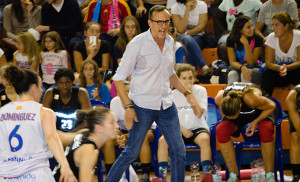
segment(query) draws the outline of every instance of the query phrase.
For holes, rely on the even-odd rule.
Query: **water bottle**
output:
[[[250,163],[251,171],[251,182],[258,182],[258,173],[257,164],[257,160],[255,160]]]
[[[212,171],[213,181],[216,182],[222,182],[222,176],[220,172],[221,170],[221,165],[217,162],[216,161],[213,165]]]
[[[190,164],[191,176],[191,181],[194,182],[199,182],[201,181],[200,176],[199,170],[199,166],[198,162],[194,161]]]
[[[257,165],[258,173],[260,178],[260,182],[266,182],[266,177],[263,159],[259,158],[258,160],[257,158]]]

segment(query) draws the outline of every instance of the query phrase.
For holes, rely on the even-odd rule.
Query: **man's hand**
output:
[[[38,26],[34,29],[41,33],[42,32],[48,31],[51,29],[49,28],[51,27],[47,26],[40,25]]]
[[[254,134],[255,130],[256,132],[257,122],[256,122],[252,121],[254,122],[249,123],[248,127],[247,127],[245,135],[248,137],[250,137]]]
[[[119,35],[120,31],[119,29],[112,29],[108,31],[107,30],[107,34],[112,37],[114,37],[118,35]]]
[[[61,175],[59,181],[60,182],[78,182],[78,180],[77,180],[69,166],[70,165],[61,165],[60,171]]]
[[[138,18],[144,16],[142,15],[147,13],[147,12],[146,8],[143,6],[141,6],[137,8],[136,11],[136,17]]]
[[[138,122],[136,114],[134,109],[132,108],[128,108],[130,109],[126,109],[125,114],[125,122],[124,120],[125,125],[128,130],[132,129],[134,123],[132,122],[136,121],[134,122]]]

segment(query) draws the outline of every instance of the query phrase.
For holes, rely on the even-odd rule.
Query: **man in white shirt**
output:
[[[157,5],[150,9],[148,23],[150,27],[148,31],[138,35],[128,44],[116,73],[113,79],[125,110],[125,124],[129,132],[128,142],[124,150],[112,167],[106,179],[106,182],[115,182],[120,180],[122,174],[128,167],[138,156],[145,136],[153,121],[155,121],[163,133],[170,148],[171,170],[171,180],[176,181],[183,182],[185,175],[185,149],[181,134],[177,110],[172,100],[172,95],[170,87],[170,83],[187,97],[188,103],[194,104],[191,100],[191,92],[184,87],[179,80],[174,71],[175,60],[174,41],[171,36],[167,34],[170,21],[170,15],[165,6]],[[125,92],[124,80],[131,74],[131,85],[129,95]]]

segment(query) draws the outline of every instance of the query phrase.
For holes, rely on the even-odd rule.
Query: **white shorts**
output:
[[[43,167],[31,171],[21,176],[13,178],[6,178],[0,177],[0,182],[55,182],[54,178],[52,175],[52,173],[49,167]]]

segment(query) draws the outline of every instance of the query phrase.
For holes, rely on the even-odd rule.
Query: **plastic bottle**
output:
[[[217,162],[216,161],[213,165],[212,171],[213,181],[216,182],[222,182],[222,176],[220,172],[221,171],[221,167],[219,163]]]
[[[266,182],[265,170],[264,163],[262,158],[258,158],[260,159],[257,159],[257,165],[258,173],[260,178],[260,182]]]
[[[259,178],[258,180],[258,173],[257,164],[257,160],[255,160],[250,163],[251,171],[251,182],[258,182]]]
[[[200,176],[199,170],[199,166],[198,162],[194,161],[190,164],[191,176],[191,181],[194,182],[199,182],[201,181]]]

